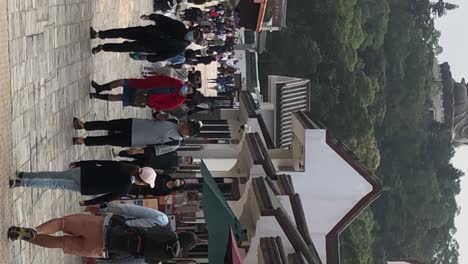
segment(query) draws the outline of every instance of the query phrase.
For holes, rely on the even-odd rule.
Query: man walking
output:
[[[151,20],[156,24],[152,25],[96,31],[91,27],[91,38],[99,38],[103,39],[112,38],[123,38],[132,41],[126,41],[122,43],[108,43],[99,45],[92,49],[93,54],[103,51],[112,52],[138,52],[147,53],[159,56],[159,60],[166,59],[179,55],[183,55],[185,50],[192,42],[199,43],[203,40],[203,35],[201,31],[195,28],[189,28],[188,30],[182,22],[159,14],[141,15],[142,20]]]
[[[155,155],[161,155],[178,149],[180,142],[184,137],[195,136],[199,133],[202,126],[201,122],[193,120],[181,121],[174,117],[170,117],[163,120],[139,119],[121,119],[106,121],[96,121],[84,122],[75,117],[74,124],[75,129],[84,129],[88,131],[99,130],[108,130],[110,135],[104,136],[73,137],[73,144],[77,145],[96,146],[100,146],[107,145],[125,147],[141,147],[150,146],[154,148]]]
[[[140,107],[149,107],[159,111],[167,110],[176,108],[185,102],[187,98],[193,94],[195,90],[194,84],[189,82],[185,82],[166,76],[150,76],[142,79],[123,79],[117,80],[101,85],[93,81],[91,83],[92,87],[96,89],[96,93],[90,93],[90,98],[111,101],[118,101],[122,102],[123,107],[129,106]],[[100,94],[105,91],[110,91],[118,87],[123,87],[123,94]]]

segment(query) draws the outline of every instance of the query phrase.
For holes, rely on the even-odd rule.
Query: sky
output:
[[[460,81],[462,77],[468,77],[468,31],[465,29],[468,24],[468,0],[447,0],[447,1],[460,6],[458,9],[450,11],[443,17],[436,20],[436,26],[442,34],[438,44],[445,50],[438,57],[439,63],[449,62],[453,77],[456,81]],[[455,237],[460,245],[460,256],[459,263],[463,264],[468,262],[468,161],[468,146],[457,148],[455,156],[452,161],[452,165],[465,172],[466,176],[462,178],[461,187],[461,193],[457,198],[458,203],[461,208],[461,213],[455,220],[457,231]]]

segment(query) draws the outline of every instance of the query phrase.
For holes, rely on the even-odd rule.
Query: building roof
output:
[[[238,12],[240,19],[239,25],[247,29],[251,30],[255,30],[257,32],[261,32],[263,27],[273,27],[277,29],[286,26],[287,4],[287,0],[240,0],[236,7],[236,12]]]
[[[245,139],[249,147],[254,159],[254,164],[261,164],[268,178],[276,180],[277,176],[275,168],[260,136],[257,132],[253,133],[248,133],[245,135]]]
[[[268,1],[269,0],[259,0],[263,2],[261,2],[258,16],[257,23],[256,31],[259,32],[262,30],[263,23],[267,7]]]
[[[310,264],[322,264],[313,243],[308,235],[303,232],[308,230],[307,224],[304,219],[300,218],[305,215],[298,195],[290,195],[290,203],[293,209],[295,222],[292,220],[288,213],[283,207],[281,202],[267,183],[266,178],[261,177],[257,178],[254,178],[252,182],[254,191],[262,216],[274,216],[286,239],[296,252],[303,256]],[[269,249],[266,252],[262,252],[264,256],[270,254]],[[273,262],[264,262],[268,264]],[[265,251],[265,247],[261,250]]]
[[[326,128],[308,112],[294,113],[295,122],[303,128],[303,143],[305,158],[304,172],[290,173],[296,192],[300,194],[303,202],[306,220],[310,228],[310,235],[323,262],[328,264],[339,263],[338,237],[343,230],[373,201],[380,195],[381,185],[371,172],[363,166],[347,147],[342,144],[332,136],[330,131]]]
[[[256,111],[258,107],[251,93],[247,91],[242,91],[239,93],[240,105],[241,110],[245,112],[248,118],[256,119],[266,146],[269,150],[275,148],[274,143],[267,125],[262,114]]]
[[[261,54],[265,51],[267,50],[267,39],[268,33],[263,31],[258,33],[257,48],[258,53]]]
[[[271,94],[270,98],[271,102],[275,104],[275,115],[274,135],[275,145],[279,148],[286,148],[290,146],[292,141],[292,126],[291,128],[292,113],[299,111],[310,111],[310,104],[311,84],[309,79],[270,75],[269,78],[269,91]]]
[[[256,153],[254,159],[256,164],[262,164],[267,178],[252,178],[255,195],[263,216],[273,216],[278,224],[265,220],[270,226],[257,226],[257,234],[280,236],[285,242],[285,253],[299,252],[311,263],[321,263],[334,264],[339,263],[339,236],[359,215],[366,208],[381,194],[381,186],[379,182],[367,168],[363,166],[348,148],[332,136],[331,132],[325,127],[308,112],[298,112],[293,115],[292,125],[295,133],[303,133],[302,139],[300,135],[295,135],[295,140],[302,140],[301,149],[304,151],[304,172],[287,172],[291,175],[278,174],[264,161],[269,160],[268,154],[258,134],[247,134],[246,139],[251,145],[250,150]],[[311,262],[315,255],[321,260]],[[274,185],[271,180],[276,180]]]
[[[266,10],[268,0],[240,0],[235,10],[239,13],[240,19],[239,25],[247,29],[254,30],[258,32],[261,31]]]
[[[466,84],[462,83],[453,82],[453,122],[452,126],[453,140],[460,143],[468,143],[468,89]]]
[[[268,129],[268,127],[261,113],[259,113],[258,115],[257,113],[257,118],[260,128],[261,131],[267,148],[270,149],[274,149],[275,147],[275,145]]]
[[[257,116],[257,112],[256,114],[257,107],[253,98],[250,92],[246,91],[241,91],[239,94],[240,104],[241,102],[241,107],[245,109],[249,118],[256,118]]]

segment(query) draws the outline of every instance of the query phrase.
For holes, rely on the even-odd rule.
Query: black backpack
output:
[[[178,255],[180,248],[178,238],[176,233],[170,230],[168,226],[159,226],[157,225],[150,228],[144,228],[132,227],[126,224],[126,221],[131,220],[120,215],[114,214],[109,222],[105,244],[106,250],[111,258],[116,261],[120,261],[121,259],[131,257],[143,259],[148,263],[170,260]],[[115,256],[119,256],[119,259],[115,259]]]

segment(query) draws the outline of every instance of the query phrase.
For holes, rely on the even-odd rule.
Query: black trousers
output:
[[[99,38],[103,39],[108,38],[122,38],[132,40],[137,40],[141,41],[150,40],[155,38],[159,38],[159,33],[156,26],[152,25],[147,26],[141,26],[135,27],[119,28],[107,30],[99,31]]]
[[[144,153],[142,154],[128,154],[127,151],[120,151],[118,156],[122,157],[131,158],[135,160],[129,162],[133,164],[142,167],[149,166],[149,163],[156,155],[155,151],[153,147],[145,147],[144,149]]]
[[[122,38],[134,41],[126,41],[122,43],[108,43],[103,45],[102,48],[104,51],[111,52],[153,52],[155,51],[153,46],[155,45],[154,41],[159,38],[159,33],[155,25],[148,25],[150,26],[145,26],[122,28],[99,31],[99,38],[105,39],[106,38]]]
[[[142,167],[147,166],[147,159],[145,154],[129,154],[125,151],[121,151],[120,153],[119,151],[119,157],[133,158],[135,160],[129,161],[125,161],[135,165]]]
[[[107,145],[125,147],[131,147],[132,129],[132,119],[115,119],[117,120],[103,121],[93,121],[85,123],[85,130],[89,131],[102,130],[106,130],[110,132],[108,136],[87,136],[84,140],[86,146],[100,146]]]
[[[122,43],[110,43],[104,44],[102,45],[102,49],[107,52],[146,52],[150,53],[154,52],[152,48],[148,45],[145,43],[137,41],[133,41],[129,42],[130,41],[126,41]]]

